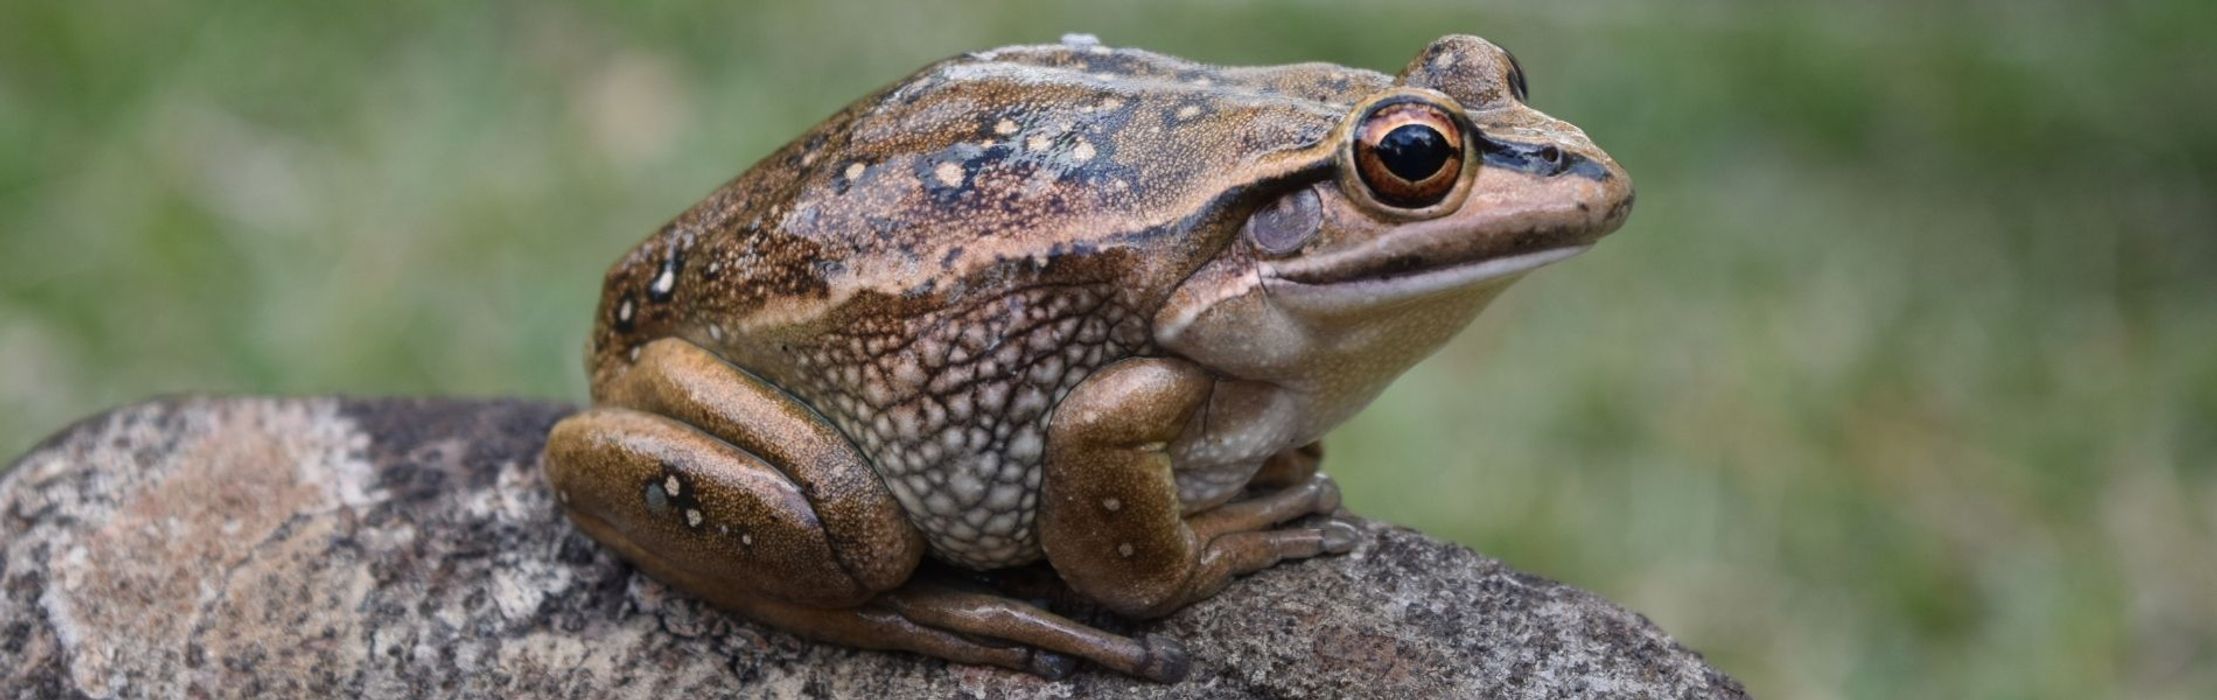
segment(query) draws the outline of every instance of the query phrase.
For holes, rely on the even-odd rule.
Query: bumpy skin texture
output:
[[[979,52],[938,63],[835,114],[652,235],[610,270],[588,353],[596,407],[555,427],[548,448],[550,477],[578,525],[648,570],[740,613],[834,640],[1058,674],[1073,654],[1149,678],[1177,678],[1186,662],[1174,642],[1123,639],[957,585],[908,579],[923,555],[982,570],[1046,560],[1075,591],[1126,615],[1164,615],[1274,561],[1348,550],[1354,531],[1336,523],[1275,530],[1273,525],[1337,508],[1337,488],[1315,472],[1315,441],[1441,344],[1522,272],[1580,251],[1622,222],[1632,198],[1625,174],[1575,128],[1524,106],[1522,70],[1500,49],[1476,37],[1448,36],[1430,46],[1397,76],[1322,64],[1226,69],[1087,41]],[[1415,123],[1433,138],[1384,142]]]

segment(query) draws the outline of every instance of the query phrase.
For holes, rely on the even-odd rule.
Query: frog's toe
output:
[[[1353,550],[1361,538],[1361,531],[1353,525],[1344,521],[1332,520],[1317,528],[1322,535],[1322,550],[1328,554],[1344,554]]]
[[[1191,657],[1182,644],[1173,639],[1157,635],[1148,635],[1140,641],[1145,649],[1145,657],[1136,675],[1161,683],[1175,683],[1184,680],[1190,673],[1192,664]]]
[[[1341,490],[1329,476],[1319,473],[1313,477],[1317,485],[1314,513],[1332,513],[1340,507],[1342,500]]]

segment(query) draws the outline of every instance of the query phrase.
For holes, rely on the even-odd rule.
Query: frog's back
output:
[[[610,271],[604,318],[613,321],[625,294],[634,296],[634,314],[646,309],[666,268],[678,267],[668,284],[716,307],[706,311],[741,329],[773,326],[813,318],[861,290],[898,294],[966,279],[1000,262],[1121,246],[1144,246],[1147,232],[1167,229],[1267,170],[1269,156],[1326,138],[1350,99],[1391,80],[1379,73],[1323,64],[1221,69],[1145,51],[1072,43],[1004,48],[948,58],[851,105],[758,163],[640,245]]]

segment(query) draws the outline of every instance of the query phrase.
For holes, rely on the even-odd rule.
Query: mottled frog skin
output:
[[[579,527],[655,575],[746,616],[825,639],[1060,675],[1079,657],[1140,676],[1174,681],[1188,664],[1175,641],[1114,636],[954,580],[916,575],[924,555],[981,571],[1045,560],[1072,591],[1126,615],[1164,615],[1276,561],[1347,551],[1355,532],[1343,523],[1283,524],[1337,509],[1338,491],[1317,469],[1319,439],[1464,326],[1502,288],[1532,269],[1580,252],[1621,224],[1633,200],[1628,176],[1575,127],[1527,107],[1523,71],[1504,50],[1472,36],[1434,41],[1396,76],[1325,64],[1220,68],[1074,36],[1057,45],[1000,48],[944,60],[849,106],[766,158],[646,239],[610,269],[587,353],[595,407],[557,425],[547,448],[550,479]]]

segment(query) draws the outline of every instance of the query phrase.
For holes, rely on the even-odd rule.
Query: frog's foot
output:
[[[1091,628],[1033,606],[1003,597],[920,582],[884,594],[867,604],[852,608],[814,608],[757,597],[727,600],[711,594],[720,605],[750,619],[814,639],[860,648],[908,651],[961,663],[996,666],[1058,680],[1076,669],[1076,659],[1087,659],[1112,670],[1160,682],[1177,682],[1190,670],[1190,657],[1180,644],[1158,636],[1134,639]]]
[[[1276,527],[1281,523],[1338,509],[1340,493],[1330,478],[1312,473],[1300,482],[1184,518],[1167,450],[1209,395],[1212,379],[1192,363],[1168,358],[1139,358],[1114,364],[1089,377],[1059,405],[1050,430],[1040,529],[1042,544],[1054,566],[1072,588],[1118,612],[1141,617],[1161,616],[1220,591],[1232,578],[1287,560],[1351,551],[1360,534],[1353,526],[1333,520],[1314,526]],[[1284,472],[1297,472],[1308,460],[1296,460]]]
[[[1190,658],[1184,648],[1172,640],[1156,636],[1134,639],[1093,628],[1025,603],[993,594],[968,591],[924,579],[912,582],[855,607],[827,608],[787,603],[747,591],[707,587],[680,571],[663,568],[655,558],[637,559],[641,567],[660,578],[702,595],[717,605],[746,618],[813,639],[859,648],[906,651],[961,663],[996,666],[1059,680],[1075,670],[1077,658],[1088,660],[1115,671],[1159,682],[1180,681],[1190,669]]]
[[[919,580],[880,597],[874,604],[886,606],[911,622],[957,633],[968,638],[981,638],[1034,647],[1033,658],[1060,658],[1065,655],[1083,658],[1119,672],[1159,682],[1178,682],[1190,671],[1190,657],[1181,644],[1155,634],[1136,639],[1089,627],[1026,603],[995,594],[965,590],[928,580]],[[1058,673],[1026,668],[1048,677],[1058,677]]]
[[[1275,531],[1272,526],[1312,515],[1328,515],[1337,510],[1341,502],[1341,493],[1336,483],[1327,475],[1315,473],[1301,483],[1265,492],[1250,498],[1232,502],[1187,518],[1186,525],[1200,539],[1211,542],[1237,534]],[[1323,553],[1345,553],[1353,543],[1341,543],[1334,539]],[[1335,520],[1313,528],[1323,535],[1345,524]],[[1287,532],[1299,532],[1308,528],[1288,528]]]
[[[1235,577],[1263,569],[1283,561],[1352,551],[1360,532],[1347,523],[1332,519],[1313,527],[1301,526],[1273,529],[1279,524],[1312,515],[1329,515],[1340,507],[1341,495],[1336,483],[1322,473],[1312,473],[1305,482],[1224,505],[1188,518],[1185,525],[1205,545],[1173,609],[1216,594]]]

